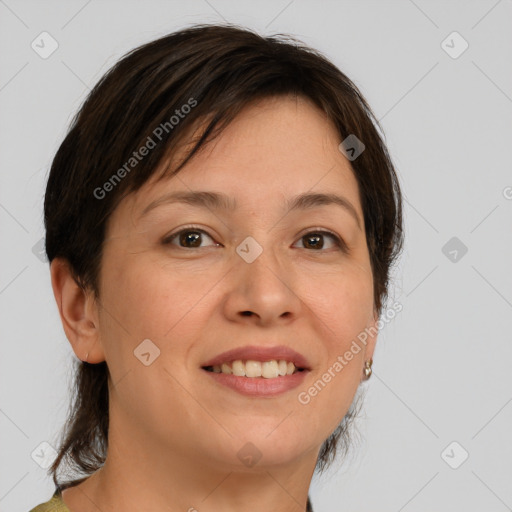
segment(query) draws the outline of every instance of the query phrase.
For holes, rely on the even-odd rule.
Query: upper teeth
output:
[[[213,372],[219,373],[230,374],[237,376],[253,377],[274,378],[281,376],[293,374],[296,370],[294,363],[283,360],[272,360],[264,362],[250,360],[244,361],[240,360],[236,360],[229,363],[225,363],[213,366]]]

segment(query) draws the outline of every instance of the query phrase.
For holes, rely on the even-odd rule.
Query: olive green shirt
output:
[[[61,492],[58,488],[49,501],[41,504],[30,510],[30,512],[71,512],[62,500]]]
[[[46,502],[41,504],[30,510],[30,512],[70,512],[70,511],[65,504],[62,499],[61,494],[61,490],[57,489],[56,490],[51,499]],[[308,496],[307,507],[306,512],[313,512],[313,511],[309,497]]]

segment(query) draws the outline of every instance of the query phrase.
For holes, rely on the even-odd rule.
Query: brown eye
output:
[[[325,231],[311,231],[300,238],[303,243],[304,248],[311,249],[315,251],[319,251],[323,249],[325,245],[324,238],[327,237],[334,241],[334,246],[344,250],[344,244],[340,238],[332,233]]]
[[[202,243],[205,236],[209,239],[213,241],[213,240],[204,230],[198,229],[193,229],[189,228],[180,231],[176,233],[165,239],[163,243],[171,245],[177,245],[181,248],[200,248]],[[173,243],[177,240],[177,244]],[[214,243],[214,245],[220,245],[215,243]]]

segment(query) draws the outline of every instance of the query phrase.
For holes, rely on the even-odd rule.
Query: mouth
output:
[[[248,360],[238,359],[220,364],[205,366],[201,367],[205,370],[210,372],[249,378],[260,378],[269,379],[288,376],[296,373],[305,371],[306,368],[296,366],[293,361],[288,361],[283,359],[279,360],[274,359],[266,361]]]
[[[282,345],[274,347],[254,346],[242,347],[228,351],[218,355],[201,366],[201,368],[220,389],[228,388],[240,394],[255,397],[275,397],[290,391],[303,383],[304,379],[311,370],[309,362],[306,358],[291,348]]]

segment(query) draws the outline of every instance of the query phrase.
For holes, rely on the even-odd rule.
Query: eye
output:
[[[200,248],[205,236],[214,243],[209,245],[218,247],[222,244],[215,242],[211,236],[205,231],[194,226],[189,226],[165,238],[162,242],[167,245],[176,245],[181,248],[191,249]],[[322,249],[326,249],[324,241],[326,237],[331,239],[331,246],[348,253],[346,245],[342,239],[333,233],[323,230],[315,230],[307,233],[298,239],[303,243],[303,248],[321,252]]]
[[[343,251],[347,252],[346,246],[342,239],[333,233],[323,230],[316,231],[311,231],[307,233],[300,238],[301,241],[305,241],[304,245],[306,249],[312,249],[316,251],[319,251],[324,248],[324,238],[328,237],[333,240],[334,246]]]
[[[171,235],[163,240],[163,244],[176,245],[181,248],[200,248],[202,240],[205,236],[212,241],[213,240],[204,230],[190,226],[190,227],[183,229],[180,231]],[[214,242],[213,246],[218,246],[221,244]],[[176,239],[177,244],[173,243]]]

